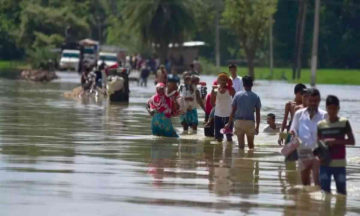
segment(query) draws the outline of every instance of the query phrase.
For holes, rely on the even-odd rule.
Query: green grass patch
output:
[[[353,85],[360,85],[360,70],[338,69],[318,69],[317,72],[317,84],[332,84]],[[302,83],[309,84],[311,80],[311,69],[303,69],[301,73],[301,79],[292,81],[292,68],[274,68],[274,74],[272,78],[270,76],[270,68],[257,67],[255,70],[255,78],[259,80],[284,80],[290,82],[296,83],[300,82]],[[241,77],[247,75],[247,71],[248,71],[246,67],[238,67],[238,73]],[[221,67],[221,71],[229,73],[228,68],[226,67]]]
[[[29,69],[30,67],[26,62],[20,61],[8,61],[0,60],[0,70],[7,69]]]

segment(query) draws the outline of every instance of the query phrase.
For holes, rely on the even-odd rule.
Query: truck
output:
[[[59,64],[60,70],[73,70],[77,71],[79,66],[80,58],[80,51],[78,50],[64,49],[62,52],[60,62]]]
[[[106,65],[107,66],[111,66],[117,63],[118,63],[118,55],[117,53],[105,52],[100,52],[99,55],[98,65],[100,65],[104,62]]]

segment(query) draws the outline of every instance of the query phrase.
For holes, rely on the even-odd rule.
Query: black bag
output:
[[[331,162],[331,158],[329,148],[323,141],[319,141],[318,144],[318,148],[316,148],[313,152],[314,155],[319,157],[321,160],[321,165],[324,166],[329,166]]]

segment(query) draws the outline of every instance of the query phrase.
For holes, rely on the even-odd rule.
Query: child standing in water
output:
[[[212,104],[215,108],[215,116],[214,120],[215,124],[214,123],[215,131],[215,139],[221,143],[223,139],[223,134],[219,132],[222,129],[229,123],[229,118],[231,114],[232,110],[232,98],[235,94],[235,90],[230,86],[228,85],[228,81],[230,80],[229,76],[225,73],[220,73],[217,80],[218,86],[213,86],[211,96],[211,100]],[[232,141],[232,134],[226,134],[227,141]],[[232,133],[233,124],[228,128]]]
[[[148,103],[147,110],[152,117],[153,115],[152,124],[152,134],[155,136],[174,137],[178,137],[174,129],[171,121],[172,109],[172,103],[170,98],[166,96],[165,91],[165,85],[162,83],[158,83],[156,86],[156,94],[150,99]]]
[[[184,111],[185,113],[180,116],[180,120],[183,127],[185,134],[188,130],[189,126],[195,131],[197,130],[198,122],[198,118],[196,106],[197,101],[199,103],[203,110],[205,110],[205,108],[200,96],[200,92],[198,90],[193,84],[191,77],[189,74],[184,74],[184,84],[180,85],[179,90],[180,94],[184,101]]]
[[[328,193],[331,193],[331,179],[333,175],[335,180],[337,191],[338,193],[346,195],[346,145],[355,145],[355,141],[353,133],[349,121],[345,118],[338,117],[338,113],[340,109],[340,104],[339,99],[335,96],[331,95],[327,97],[326,103],[326,107],[328,114],[328,119],[323,120],[318,123],[318,139],[323,141],[327,146],[329,150],[331,160],[329,164],[321,164],[320,169],[320,182],[322,190]]]
[[[167,85],[167,89],[166,96],[170,98],[172,105],[172,115],[175,116],[179,115],[182,111],[180,108],[180,102],[181,104],[180,98],[181,100],[180,94],[178,91],[178,87],[177,82],[178,84],[179,80],[178,78],[170,77],[169,75]]]

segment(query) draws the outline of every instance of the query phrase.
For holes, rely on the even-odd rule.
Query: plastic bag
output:
[[[286,163],[287,162],[290,162],[297,161],[299,157],[298,154],[296,147],[295,149],[288,154],[285,158]],[[292,140],[295,140],[290,138],[292,138],[292,135],[290,134],[288,134],[285,142],[286,143],[284,147],[284,148],[289,144],[290,144]],[[297,141],[300,141],[299,137],[298,139],[297,137]],[[288,148],[291,146],[286,147]],[[291,149],[294,147],[290,148]]]
[[[299,138],[297,137],[296,137],[293,139],[288,143],[281,149],[281,154],[282,154],[286,157],[287,157],[292,153],[299,147],[301,142]]]

